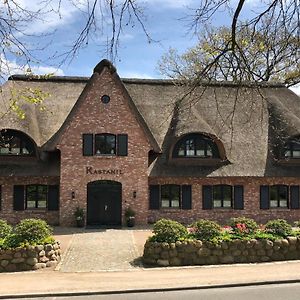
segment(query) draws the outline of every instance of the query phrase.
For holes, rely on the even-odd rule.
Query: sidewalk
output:
[[[175,289],[235,285],[269,283],[288,281],[300,281],[300,261],[271,263],[228,265],[172,268],[138,269],[122,272],[89,272],[67,273],[53,271],[10,273],[4,273],[0,274],[0,299],[7,298],[10,296],[49,295],[55,295],[73,293],[78,294],[138,291],[143,290],[152,290]]]

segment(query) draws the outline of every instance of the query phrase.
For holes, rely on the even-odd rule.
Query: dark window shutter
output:
[[[128,154],[128,135],[126,134],[121,134],[117,135],[117,155],[122,156],[127,156]]]
[[[192,207],[192,190],[191,185],[182,185],[182,209],[191,209]]]
[[[234,187],[234,209],[239,210],[243,210],[244,208],[244,190],[243,186],[239,185],[235,186]]]
[[[149,200],[149,208],[152,209],[159,209],[160,200],[159,185],[150,185],[149,187],[150,191]]]
[[[269,186],[261,186],[260,189],[260,209],[269,209]]]
[[[299,209],[300,207],[299,190],[299,186],[290,186],[290,208],[293,209]]]
[[[92,156],[93,154],[93,134],[84,134],[82,135],[83,139],[83,155],[86,156]]]
[[[24,185],[15,185],[14,187],[13,204],[13,209],[17,211],[21,211],[24,210]]]
[[[203,209],[206,210],[211,209],[213,208],[212,193],[212,186],[203,186],[202,190],[203,198]]]
[[[57,185],[49,185],[48,188],[48,210],[51,211],[55,211],[59,210],[59,186]]]

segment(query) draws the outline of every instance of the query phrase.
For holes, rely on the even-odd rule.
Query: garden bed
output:
[[[61,252],[59,243],[55,242],[57,243],[52,244],[40,245],[23,247],[12,249],[0,250],[0,272],[9,272],[22,271],[35,270],[43,268],[56,266],[60,259]]]
[[[61,251],[59,243],[55,241],[51,234],[52,234],[52,229],[45,221],[38,219],[24,219],[14,227],[10,226],[5,220],[0,220],[0,272],[9,272],[22,271],[35,270],[43,268],[55,266],[60,260]]]
[[[222,227],[218,224],[212,221],[206,220],[200,220],[190,225],[188,228],[181,224],[171,220],[161,219],[154,225],[153,236],[150,237],[144,246],[143,262],[147,265],[158,266],[210,265],[217,264],[250,263],[290,260],[295,260],[300,259],[300,234],[299,230],[292,230],[292,226],[284,220],[279,219],[270,221],[265,225],[259,225],[252,219],[242,217],[240,218],[234,218],[229,221],[229,225]]]
[[[156,242],[147,241],[144,248],[143,262],[148,265],[161,266],[173,266],[196,265],[230,264],[235,263],[251,263],[300,259],[300,239],[297,237],[288,237],[284,239],[272,241],[268,240],[258,240],[254,239],[248,240],[221,241],[220,243],[216,244],[209,242],[203,242],[198,240],[178,241],[174,243]]]

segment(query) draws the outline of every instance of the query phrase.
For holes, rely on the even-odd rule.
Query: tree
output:
[[[232,68],[231,72],[235,81],[243,80],[246,72],[250,80],[254,81],[258,78],[262,80],[260,72],[257,73],[258,68],[254,68],[247,58],[247,48],[244,44],[245,40],[239,36],[246,32],[251,42],[258,42],[260,34],[263,37],[265,46],[269,44],[280,50],[272,55],[272,48],[268,53],[267,58],[272,60],[274,55],[279,56],[282,51],[289,53],[290,49],[286,49],[290,42],[297,45],[298,42],[298,48],[293,55],[295,59],[294,64],[299,68],[300,11],[300,0],[259,0],[256,11],[253,10],[248,18],[242,18],[241,15],[242,10],[246,4],[246,0],[239,0],[237,3],[229,0],[217,0],[215,1],[201,0],[198,8],[194,9],[191,18],[191,27],[197,34],[200,27],[208,23],[220,12],[227,12],[232,16],[230,30],[230,34],[223,40],[223,44],[215,50],[216,52],[208,64],[197,73],[195,80],[198,81],[204,78],[210,77],[209,74],[214,73],[214,69],[219,69],[228,57],[231,58],[228,62],[227,69]],[[299,74],[291,74],[287,69],[286,79],[290,85],[299,82]],[[267,72],[274,72],[273,66],[268,62],[264,69],[266,72],[264,78],[269,80],[271,78]],[[280,69],[285,67],[282,59],[280,64],[279,60],[275,63]],[[292,78],[288,80],[288,72]],[[271,43],[267,42],[270,36]],[[287,56],[287,61],[291,58]],[[280,40],[279,45],[276,41]],[[290,68],[288,63],[288,69]]]
[[[285,83],[288,87],[300,82],[300,43],[299,38],[286,29],[282,28],[277,32],[270,31],[271,21],[267,20],[260,29],[253,32],[253,28],[248,26],[241,26],[235,36],[236,44],[240,46],[234,51],[224,51],[231,39],[231,28],[227,27],[208,29],[199,39],[198,44],[181,55],[174,49],[170,49],[168,53],[163,56],[159,64],[159,68],[163,74],[171,78],[185,80],[196,79],[202,73],[202,79],[209,80],[244,81],[273,81]]]

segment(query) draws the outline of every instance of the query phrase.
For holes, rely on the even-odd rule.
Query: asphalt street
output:
[[[195,300],[241,300],[239,299],[248,300],[300,300],[300,283],[295,283],[293,284],[278,284],[266,285],[223,288],[202,289],[192,290],[165,291],[159,292],[135,293],[110,294],[106,295],[93,295],[61,297],[24,298],[19,298],[17,299],[38,300],[36,299],[43,300],[141,300],[139,299],[148,300],[180,300],[184,299]]]

